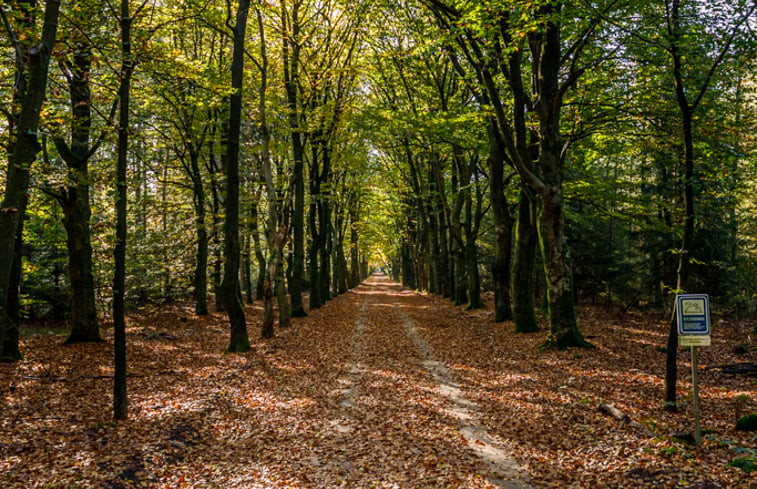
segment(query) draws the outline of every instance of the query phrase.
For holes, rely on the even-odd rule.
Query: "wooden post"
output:
[[[693,393],[693,402],[695,422],[695,442],[696,446],[701,446],[701,441],[700,410],[699,403],[698,375],[697,358],[697,346],[691,346],[691,359],[692,371]]]

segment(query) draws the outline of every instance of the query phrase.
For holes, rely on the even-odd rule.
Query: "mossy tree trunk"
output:
[[[536,226],[536,208],[535,195],[530,188],[523,186],[519,195],[518,217],[515,228],[515,242],[512,272],[513,304],[513,316],[516,332],[523,333],[535,332],[539,330],[534,304],[534,278],[533,274],[538,242],[538,236]]]
[[[563,177],[564,149],[560,129],[560,120],[562,101],[565,88],[560,85],[560,73],[562,65],[559,15],[562,4],[556,3],[542,7],[540,13],[546,19],[544,31],[535,36],[532,45],[532,55],[537,62],[538,80],[536,87],[536,109],[539,121],[539,152],[538,165],[543,179],[539,182],[532,178],[532,182],[541,198],[542,223],[540,229],[540,240],[544,259],[549,310],[550,330],[544,348],[555,347],[562,349],[575,346],[583,347],[589,346],[580,333],[576,319],[571,265],[565,230],[564,214]]]

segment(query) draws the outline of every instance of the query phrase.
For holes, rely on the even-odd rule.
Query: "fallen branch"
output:
[[[601,412],[605,413],[617,420],[628,425],[644,436],[651,436],[652,434],[648,427],[638,422],[632,420],[629,416],[613,405],[608,403],[600,403],[597,409]]]
[[[80,376],[74,377],[69,377],[57,375],[49,374],[51,375],[25,375],[21,376],[22,379],[33,380],[49,380],[54,382],[57,381],[69,381],[99,379],[111,379],[115,376],[111,375]],[[142,378],[146,375],[138,374],[134,374],[129,373],[126,377]]]
[[[628,415],[624,413],[613,405],[606,403],[600,403],[598,406],[598,411],[603,412],[624,423],[628,423],[632,420]]]

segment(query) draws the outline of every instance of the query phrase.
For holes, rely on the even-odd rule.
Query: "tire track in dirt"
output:
[[[349,360],[345,362],[336,404],[339,411],[335,413],[331,439],[337,443],[331,453],[329,466],[339,472],[339,478],[331,487],[368,488],[450,488],[491,489],[491,485],[485,482],[476,466],[478,462],[460,448],[461,442],[450,443],[450,437],[457,435],[448,425],[433,393],[434,385],[430,375],[417,367],[413,344],[403,331],[400,313],[396,307],[396,284],[370,280],[353,291],[357,299],[353,304],[354,319]],[[343,433],[336,432],[341,425]]]
[[[374,277],[355,291],[358,296],[349,363],[345,367],[346,375],[340,378],[339,412],[333,430],[342,447],[332,461],[342,474],[340,487],[481,488],[528,489],[523,472],[498,442],[477,422],[480,415],[477,406],[466,399],[444,364],[436,360],[428,343],[421,337],[407,310],[416,307],[409,299],[416,295],[383,277]]]
[[[420,364],[431,374],[438,386],[438,393],[452,403],[448,411],[451,417],[459,422],[459,430],[467,442],[468,448],[486,463],[491,473],[490,481],[500,487],[508,489],[527,489],[531,487],[524,480],[523,471],[510,455],[504,445],[489,433],[479,421],[480,416],[478,406],[464,397],[460,385],[455,381],[444,363],[437,361],[430,346],[421,336],[417,330],[413,320],[400,308],[404,328],[407,335],[413,343],[421,358]]]
[[[355,400],[359,394],[359,387],[361,375],[365,372],[366,366],[361,362],[361,358],[365,356],[366,344],[366,326],[365,315],[367,308],[367,304],[363,303],[360,308],[355,321],[355,327],[350,344],[350,363],[346,365],[347,369],[347,375],[336,379],[341,387],[341,399],[338,405],[348,414],[349,409],[355,407]],[[337,421],[334,427],[335,431],[340,434],[345,434],[353,431],[353,425],[346,417]],[[371,291],[375,288],[371,286]]]

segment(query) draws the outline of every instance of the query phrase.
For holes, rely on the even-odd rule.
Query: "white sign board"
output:
[[[679,346],[684,347],[697,346],[695,347],[704,346],[711,346],[711,335],[679,335]]]

